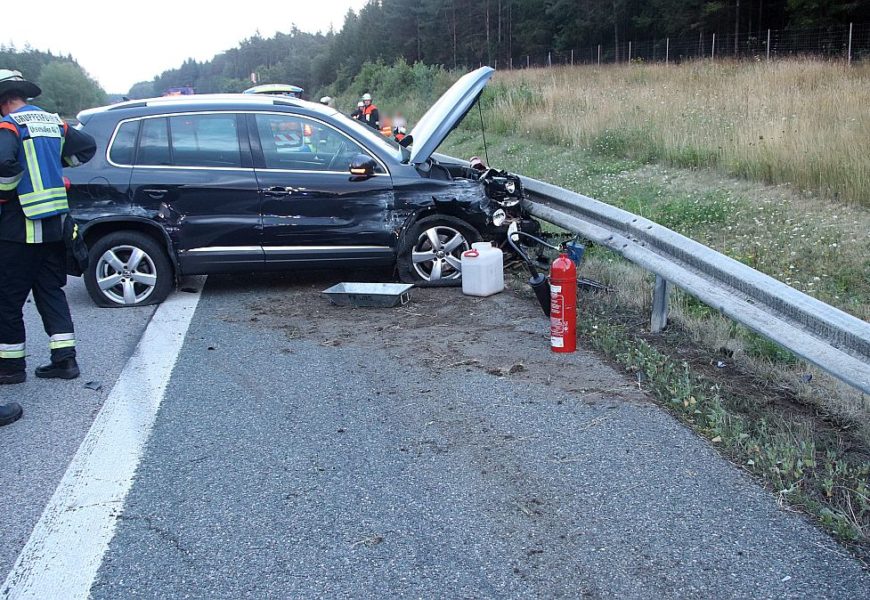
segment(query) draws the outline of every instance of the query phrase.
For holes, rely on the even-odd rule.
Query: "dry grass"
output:
[[[498,72],[488,115],[500,132],[518,133],[615,156],[662,161],[679,166],[721,168],[731,174],[768,183],[787,183],[829,198],[870,205],[870,73],[870,64],[864,62],[849,69],[840,64],[805,59],[764,63],[694,62],[677,66],[651,65],[630,65],[601,68],[585,66]]]

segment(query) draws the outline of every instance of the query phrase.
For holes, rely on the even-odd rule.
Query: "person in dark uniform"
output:
[[[364,116],[363,111],[365,104],[361,101],[359,101],[356,109],[350,114],[350,118],[361,121],[364,120]]]
[[[70,127],[59,117],[26,102],[42,92],[37,85],[24,79],[19,71],[0,69],[0,224],[0,385],[25,382],[25,331],[22,310],[30,291],[49,337],[51,362],[35,370],[37,377],[71,379],[78,376],[74,330],[69,308],[63,288],[66,282],[66,237],[73,237],[76,229],[69,212],[62,170],[63,166],[76,166],[91,159],[96,149],[95,140],[89,135]]]

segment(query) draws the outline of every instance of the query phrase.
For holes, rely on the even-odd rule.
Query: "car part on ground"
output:
[[[332,303],[341,306],[348,306],[382,308],[388,308],[407,304],[410,300],[410,290],[415,286],[411,284],[379,283],[349,282],[341,282],[323,291],[322,294],[326,295]]]

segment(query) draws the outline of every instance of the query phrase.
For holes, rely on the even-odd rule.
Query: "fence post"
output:
[[[510,57],[509,62],[509,66],[510,70],[513,70],[513,64],[512,57]]]
[[[572,67],[574,64],[574,51],[572,48],[571,53],[571,57],[570,59]]]
[[[551,67],[552,65],[551,56],[551,52],[548,52],[548,67]]]
[[[599,43],[598,47],[597,56],[597,65],[600,66],[601,58],[601,46]]]
[[[670,37],[666,38],[666,65],[668,65],[669,59],[669,38]]]
[[[530,57],[531,56],[527,55],[527,70],[530,66]]]
[[[767,53],[766,60],[769,61],[770,59],[770,42],[771,32],[769,28],[767,31],[767,47],[766,51]]]
[[[631,62],[632,48],[632,43],[633,42],[629,41],[628,46],[628,60],[629,64]]]
[[[846,60],[846,65],[850,67],[852,66],[852,25],[853,24],[849,23],[849,57],[847,61]]]
[[[711,58],[711,60],[714,60],[715,58],[716,34],[714,33],[712,37]]]
[[[668,299],[670,284],[662,277],[656,274],[650,329],[651,333],[659,333],[667,326],[668,316]]]

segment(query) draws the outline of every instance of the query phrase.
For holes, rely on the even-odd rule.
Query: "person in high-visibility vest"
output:
[[[380,129],[379,112],[376,106],[372,102],[372,98],[369,93],[365,93],[362,97],[363,106],[362,115],[362,119],[366,124],[375,129]]]
[[[392,120],[388,117],[384,117],[380,123],[380,133],[385,137],[392,137],[393,133],[393,129]]]
[[[0,227],[0,368],[0,384],[22,383],[26,380],[25,361],[25,331],[22,310],[28,296],[31,292],[49,338],[51,362],[36,369],[36,377],[72,379],[79,376],[74,329],[69,307],[63,290],[67,273],[67,243],[77,235],[77,229],[69,213],[65,184],[62,173],[63,166],[76,166],[89,160],[96,152],[96,143],[90,135],[70,127],[56,114],[49,113],[26,102],[42,92],[37,85],[24,79],[19,71],[0,69]]]

